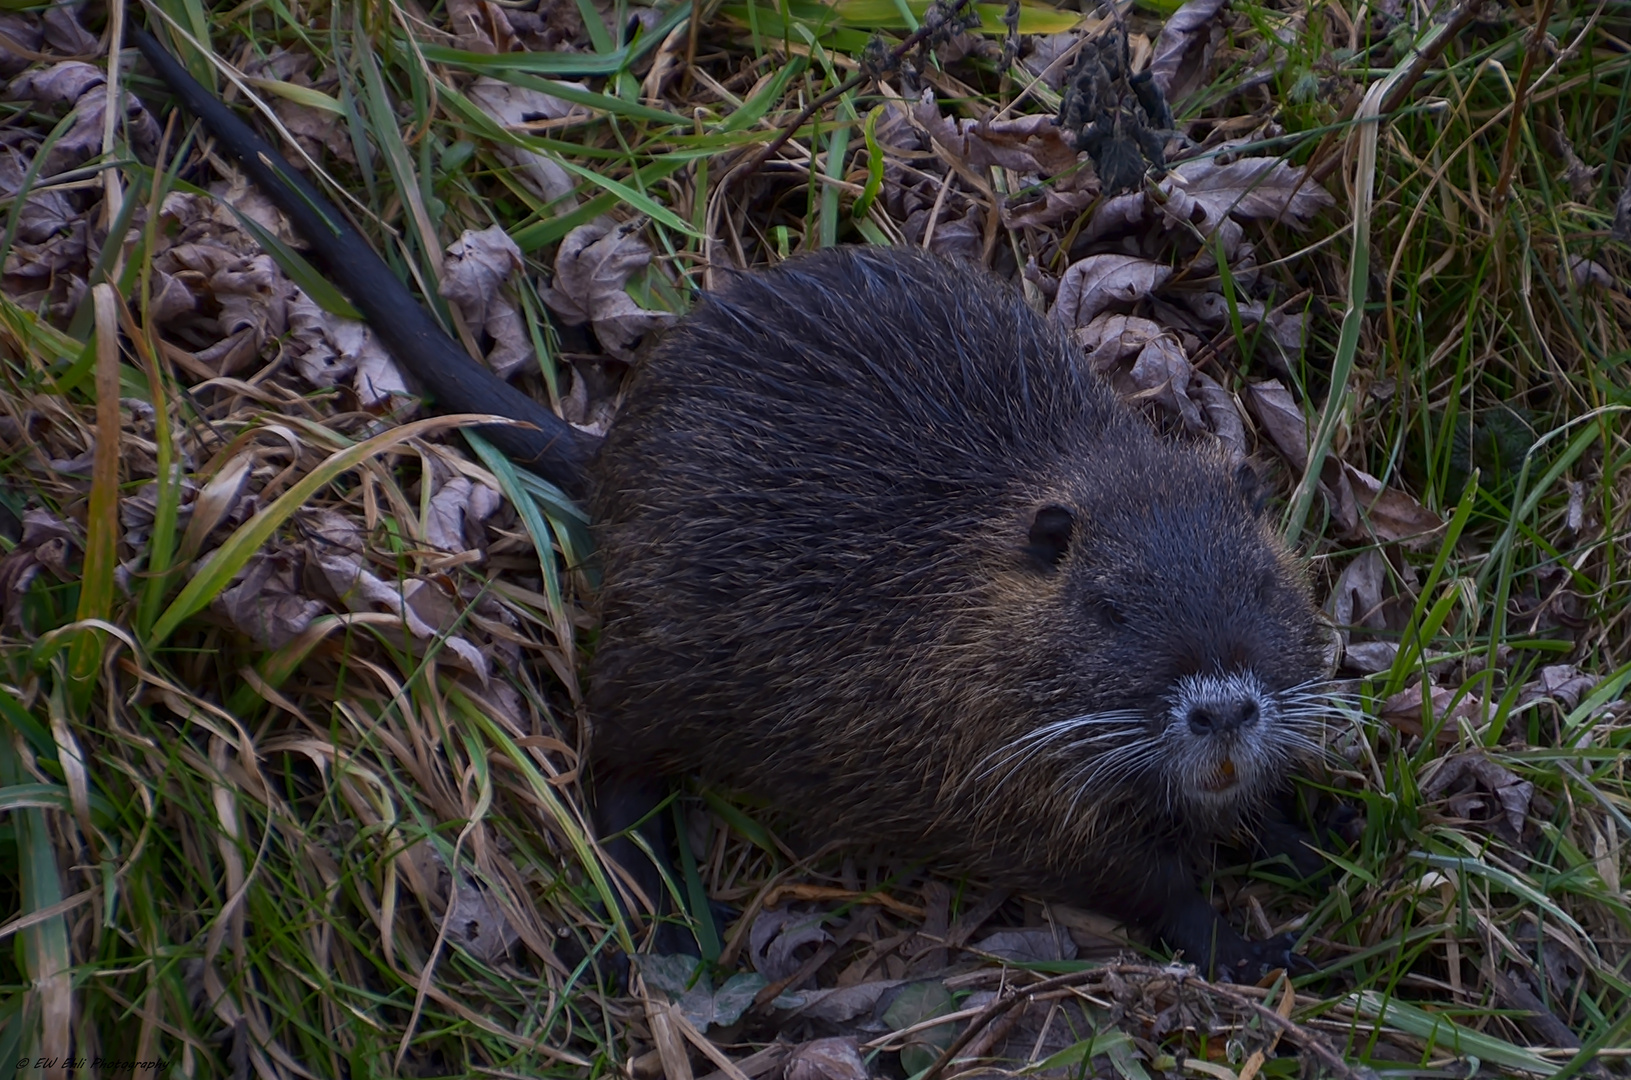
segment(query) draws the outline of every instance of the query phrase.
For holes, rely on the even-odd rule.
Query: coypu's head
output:
[[[1122,787],[1159,800],[1176,819],[1223,823],[1258,806],[1298,760],[1316,754],[1326,635],[1298,566],[1262,520],[1250,472],[1231,472],[1217,456],[1173,446],[1136,424],[1116,425],[1065,465],[1049,490],[1029,496],[1014,525],[1023,533],[1015,576],[1035,631],[1024,639],[1045,645],[1024,661],[1033,727],[989,758],[987,768],[1028,760],[1043,765],[1072,806],[1088,804]]]

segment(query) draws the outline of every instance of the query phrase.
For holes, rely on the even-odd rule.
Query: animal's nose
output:
[[[1257,702],[1250,698],[1240,698],[1235,700],[1198,703],[1192,706],[1186,717],[1190,728],[1196,735],[1219,735],[1254,724],[1260,715]]]

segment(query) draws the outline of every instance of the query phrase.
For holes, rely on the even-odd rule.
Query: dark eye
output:
[[[1041,567],[1051,570],[1059,567],[1068,553],[1075,529],[1075,517],[1069,509],[1055,505],[1041,507],[1035,514],[1029,529],[1027,550]]]
[[[1101,623],[1112,628],[1117,628],[1125,626],[1127,621],[1125,615],[1115,603],[1106,599],[1100,599],[1093,603],[1092,610]]]

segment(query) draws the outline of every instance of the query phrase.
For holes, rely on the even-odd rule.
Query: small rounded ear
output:
[[[1029,528],[1027,552],[1045,569],[1055,569],[1064,559],[1069,550],[1075,527],[1075,517],[1069,509],[1056,505],[1041,507],[1036,513]]]
[[[1237,467],[1234,473],[1234,482],[1238,493],[1254,517],[1261,517],[1266,507],[1269,495],[1269,491],[1250,462],[1243,460]]]

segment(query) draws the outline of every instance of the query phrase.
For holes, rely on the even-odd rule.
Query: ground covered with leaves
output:
[[[583,810],[581,667],[595,637],[592,531],[572,501],[423,406],[392,361],[309,264],[278,214],[214,152],[129,49],[119,1],[0,12],[0,449],[0,731],[1,1057],[29,1075],[934,1077],[1026,1071],[1049,1075],[1619,1075],[1631,1048],[1631,712],[1626,541],[1631,504],[1629,22],[1622,5],[1236,0],[1092,8],[873,0],[689,3],[452,0],[436,6],[155,1],[136,14],[330,192],[470,352],[587,431],[605,431],[628,371],[719,272],[837,243],[914,244],[991,267],[1079,341],[1090,364],[1175,438],[1212,439],[1255,468],[1341,639],[1332,661],[1355,705],[1329,716],[1327,765],[1304,794],[1354,811],[1346,842],[1315,883],[1270,866],[1218,866],[1212,896],[1251,937],[1291,931],[1319,970],[1245,986],[1211,985],[1094,915],[848,850],[789,850],[774,810],[691,785],[668,808],[682,835],[675,897],[695,920],[701,957],[625,956],[639,929],[607,917],[610,887]]]

